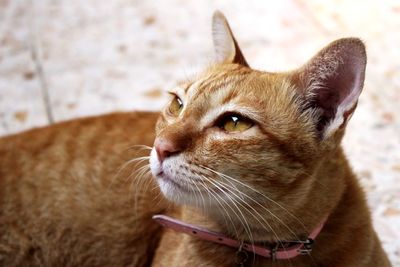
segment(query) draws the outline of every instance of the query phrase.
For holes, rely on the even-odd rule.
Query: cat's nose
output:
[[[179,146],[168,140],[163,138],[157,138],[155,141],[154,146],[157,153],[158,159],[162,162],[167,158],[175,154],[177,154],[181,151],[179,147]]]

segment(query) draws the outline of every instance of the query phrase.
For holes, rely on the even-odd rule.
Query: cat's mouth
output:
[[[175,177],[173,169],[171,166],[172,162],[159,162],[155,149],[153,149],[151,153],[150,164],[150,168],[162,192],[167,198],[176,199],[178,195],[184,194],[189,195],[193,191],[188,184],[187,184],[179,177]]]
[[[198,205],[200,200],[208,199],[209,193],[214,194],[220,194],[223,196],[227,192],[222,192],[223,190],[212,187],[207,184],[207,181],[197,178],[196,172],[191,172],[190,167],[177,157],[165,160],[163,163],[159,161],[154,149],[152,150],[150,161],[150,168],[153,175],[157,182],[160,189],[164,196],[168,199],[178,203],[181,203],[194,205]],[[206,185],[208,189],[205,189]],[[203,204],[204,200],[201,204]]]

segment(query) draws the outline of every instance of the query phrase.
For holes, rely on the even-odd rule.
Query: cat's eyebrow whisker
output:
[[[304,224],[300,219],[295,216],[288,210],[279,203],[270,198],[271,197],[266,196],[257,190],[247,184],[244,183],[230,176],[216,171],[208,167],[203,165],[199,165],[199,167],[201,167],[214,173],[217,175],[220,175],[225,178],[233,181],[253,191],[266,199],[284,210],[286,212],[302,226],[305,231],[307,231],[307,229]]]

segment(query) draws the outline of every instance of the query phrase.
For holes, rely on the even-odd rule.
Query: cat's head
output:
[[[150,160],[152,173],[157,180],[164,195],[174,202],[202,207],[210,213],[220,213],[223,217],[248,210],[251,214],[249,204],[259,212],[263,211],[254,203],[259,202],[273,210],[275,204],[268,205],[266,198],[286,206],[299,205],[301,196],[306,196],[314,183],[313,173],[321,160],[338,147],[346,124],[355,108],[363,86],[366,58],[364,45],[359,39],[351,38],[337,40],[323,49],[305,65],[296,70],[283,73],[264,72],[251,69],[243,56],[224,16],[217,11],[213,18],[213,35],[216,53],[216,63],[199,75],[192,81],[181,85],[171,91],[171,100],[162,112],[156,128],[156,138]]]

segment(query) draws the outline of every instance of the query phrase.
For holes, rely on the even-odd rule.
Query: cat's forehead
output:
[[[241,67],[237,65],[231,66],[213,67],[205,71],[189,82],[183,85],[178,89],[179,91],[178,95],[184,99],[189,104],[199,104],[202,106],[210,106],[224,104],[236,99],[238,97],[251,97],[256,93],[261,81],[261,73],[250,69]]]
[[[181,85],[173,91],[181,98],[184,103],[184,109],[181,116],[195,118],[201,121],[201,125],[205,125],[211,122],[220,115],[227,112],[236,112],[259,121],[265,119],[266,111],[273,112],[282,112],[278,109],[286,108],[287,104],[292,96],[293,90],[290,84],[283,75],[272,73],[261,72],[235,65],[223,65],[210,68],[191,81]]]
[[[190,81],[180,82],[178,87],[174,91],[187,99],[193,100],[200,96],[207,94],[214,93],[218,94],[225,89],[234,87],[240,84],[240,82],[249,77],[250,75],[255,73],[250,69],[241,67],[239,65],[217,66],[218,67],[213,66],[207,69],[189,80]]]

